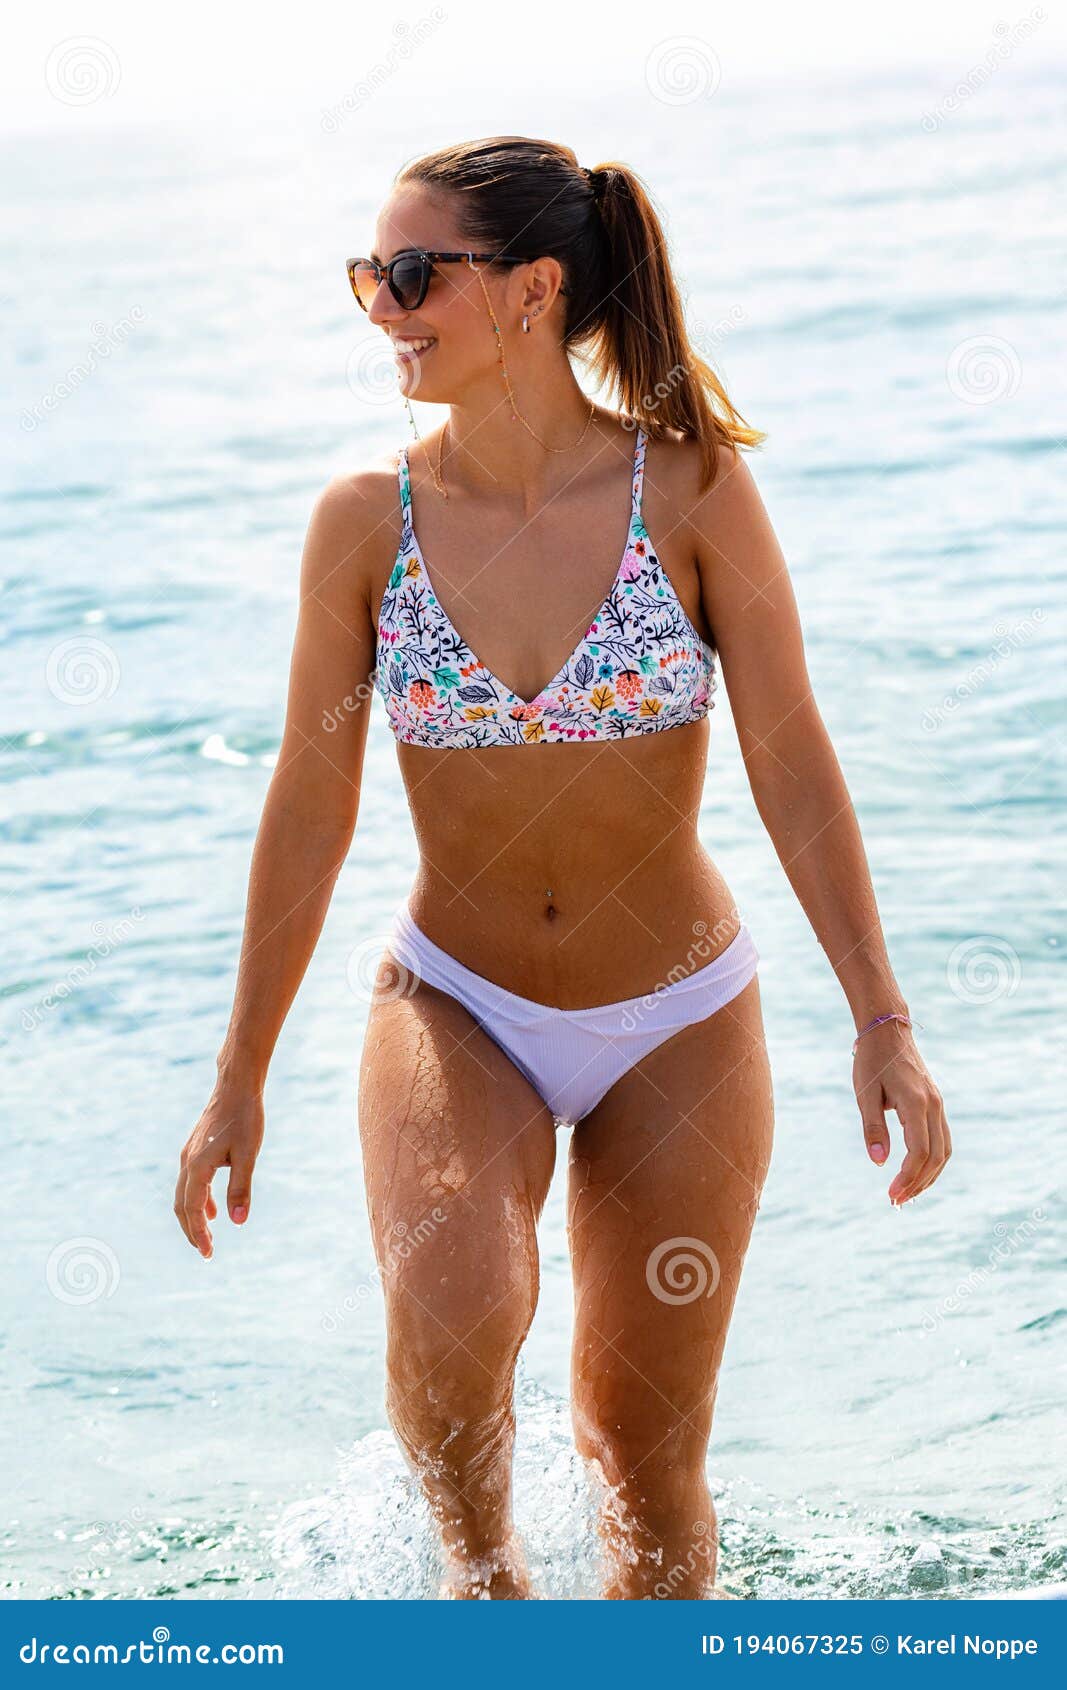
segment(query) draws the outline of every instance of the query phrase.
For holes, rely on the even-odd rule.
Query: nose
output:
[[[407,313],[396,300],[384,277],[379,284],[366,314],[376,326],[385,327],[388,323],[405,318]]]

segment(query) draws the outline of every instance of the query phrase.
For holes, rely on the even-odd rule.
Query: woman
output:
[[[704,1465],[723,1346],[772,1148],[773,1104],[752,935],[696,831],[720,660],[758,813],[842,986],[857,1029],[853,1075],[868,1153],[879,1164],[888,1156],[887,1107],[902,1119],[907,1153],[888,1195],[903,1204],[935,1181],[951,1151],[941,1098],[923,1063],[886,952],[856,816],[811,690],[789,575],[740,448],[759,443],[689,343],[659,220],[638,178],[620,163],[588,171],[556,144],[508,137],[448,148],[404,167],[378,220],[375,252],[348,265],[356,299],[394,346],[403,393],[450,406],[437,436],[329,485],[317,503],[307,536],[285,732],[255,848],[238,985],[214,1094],[184,1150],[175,1207],[190,1242],[209,1257],[213,1173],[228,1165],[230,1219],[247,1220],[268,1060],[310,957],[355,826],[373,688],[384,695],[420,849],[419,874],[384,955],[363,1049],[359,1105],[368,1202],[388,1314],[388,1415],[440,1526],[449,1596],[527,1597],[531,1587],[512,1521],[513,1371],[538,1299],[537,1223],[553,1171],[556,1125],[571,1125],[569,1227],[574,1273],[573,1417],[578,1446],[602,1484],[607,1597],[704,1596],[715,1588],[717,1529]],[[580,350],[622,399],[621,416],[584,397],[569,356]]]

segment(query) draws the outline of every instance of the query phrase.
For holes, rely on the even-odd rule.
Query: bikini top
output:
[[[641,514],[646,433],[638,427],[633,465],[631,522],[622,560],[606,597],[577,646],[556,675],[530,700],[519,697],[484,665],[456,629],[437,598],[413,529],[407,446],[398,451],[398,469],[403,528],[398,554],[382,601],[378,625],[375,680],[397,740],[414,745],[443,748],[473,748],[587,740],[613,740],[684,725],[708,715],[717,684],[715,654],[703,641],[683,608],[652,547]]]

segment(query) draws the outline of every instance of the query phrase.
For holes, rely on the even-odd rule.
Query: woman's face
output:
[[[472,384],[488,379],[499,381],[496,339],[479,279],[466,263],[447,263],[434,268],[424,302],[410,313],[397,302],[385,280],[379,286],[367,315],[389,338],[395,351],[400,389],[405,396],[438,403],[456,402]],[[398,188],[385,204],[376,224],[373,257],[382,264],[408,248],[454,252],[470,248],[449,212],[446,200],[431,196],[420,186]],[[526,267],[491,270],[483,267],[481,273],[506,341],[518,327]]]

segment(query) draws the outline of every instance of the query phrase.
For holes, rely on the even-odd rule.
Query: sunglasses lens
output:
[[[364,310],[368,310],[373,302],[379,285],[377,275],[370,265],[356,263],[349,272],[355,296]]]
[[[415,309],[421,301],[420,297],[423,290],[424,264],[416,255],[401,257],[392,272],[394,287],[403,307],[408,310]]]

